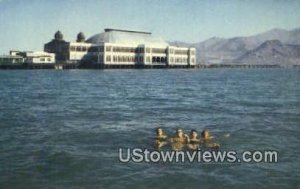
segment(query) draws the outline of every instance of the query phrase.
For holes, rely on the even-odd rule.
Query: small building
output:
[[[55,62],[55,54],[53,53],[42,52],[36,51],[29,51],[25,52],[21,52],[20,54],[24,54],[23,55],[25,59],[25,63],[34,64],[54,64]]]
[[[11,50],[9,55],[0,56],[0,63],[3,64],[9,65],[10,64],[21,64],[25,63],[32,64],[51,64],[55,63],[55,54],[53,53],[42,52],[34,51],[21,51]]]
[[[25,63],[24,62],[24,58],[22,56],[16,55],[4,55],[0,56],[0,64],[3,65],[19,64]]]

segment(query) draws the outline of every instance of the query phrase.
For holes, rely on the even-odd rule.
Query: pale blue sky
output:
[[[115,28],[146,31],[152,32],[156,36],[160,36],[167,40],[176,40],[190,42],[198,42],[215,36],[227,38],[237,36],[246,36],[269,30],[274,28],[291,29],[300,27],[300,0],[203,0],[96,0],[4,0],[0,0],[0,54],[8,53],[9,49],[28,50],[42,50],[44,43],[50,41],[53,37],[53,35],[58,29],[62,31],[66,40],[75,40],[77,33],[81,31],[85,33],[86,37],[102,32],[104,28]]]

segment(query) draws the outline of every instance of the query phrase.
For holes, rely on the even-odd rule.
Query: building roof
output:
[[[17,55],[0,55],[0,58],[23,58],[23,56]]]
[[[131,45],[135,45],[135,46],[144,44],[147,46],[164,47],[164,48],[168,46],[167,42],[161,38],[157,37],[153,37],[150,32],[131,31],[127,30],[107,29],[105,29],[105,32],[97,34],[88,39],[86,42],[96,44],[105,42],[108,43],[126,44]]]

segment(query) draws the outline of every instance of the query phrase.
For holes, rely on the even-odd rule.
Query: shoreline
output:
[[[300,68],[300,65],[288,65],[266,64],[262,64],[264,65],[258,64],[208,64],[186,65],[171,65],[173,66],[165,65],[81,65],[74,63],[68,63],[66,64],[12,64],[0,65],[0,70],[24,69],[54,69],[58,70],[67,69],[200,69],[223,68],[276,68]]]

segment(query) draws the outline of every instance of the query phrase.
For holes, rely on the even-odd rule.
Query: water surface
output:
[[[300,71],[291,69],[217,69],[195,70],[162,70],[4,70],[0,71],[0,188],[169,188],[296,188],[300,186],[299,179],[300,93]],[[163,127],[169,135],[173,135],[176,128],[181,127],[187,132],[191,129],[202,130],[206,128],[211,130],[221,144],[221,150],[277,150],[279,154],[279,163],[243,163],[221,164],[185,163],[119,163],[118,148],[152,148],[155,127]],[[231,133],[229,139],[222,136],[227,133]]]

